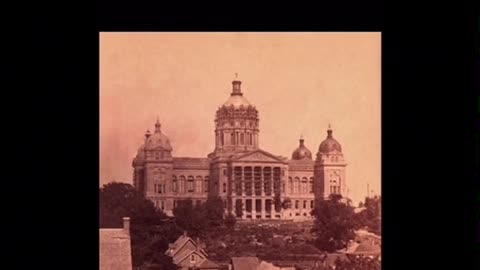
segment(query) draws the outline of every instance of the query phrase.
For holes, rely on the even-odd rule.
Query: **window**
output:
[[[164,201],[161,201],[161,209],[162,211],[165,210],[164,205]]]
[[[305,177],[302,178],[301,189],[301,193],[306,194],[308,191],[308,187],[307,178]]]
[[[289,192],[292,193],[294,192],[293,181],[291,177],[290,178],[289,176],[288,181]]]
[[[172,177],[172,191],[176,193],[178,189],[177,184],[177,180],[175,175],[173,176]]]
[[[159,159],[159,153],[157,151],[155,154],[155,159]]]
[[[194,192],[194,180],[193,176],[189,176],[188,178],[187,187],[187,191],[190,193]]]
[[[252,145],[253,145],[253,134],[250,133],[249,136],[249,144]]]
[[[235,134],[233,133],[231,133],[231,137],[230,142],[231,145],[235,145]]]
[[[195,188],[196,192],[201,193],[202,189],[202,178],[201,176],[197,176],[196,179],[195,186],[196,184]]]
[[[309,182],[309,193],[313,193],[314,186],[314,182],[313,177],[310,177]]]
[[[204,181],[204,192],[207,193],[208,193],[209,183],[209,176],[205,176]]]
[[[223,175],[226,176],[226,169],[223,169]]]
[[[295,202],[295,209],[298,209],[299,207],[299,202],[297,199]]]
[[[177,202],[175,199],[173,202],[173,208],[175,209],[177,206]]]
[[[303,209],[306,209],[307,207],[307,202],[305,199],[303,202]]]
[[[313,209],[314,207],[314,202],[312,199],[310,202],[310,208]]]
[[[220,135],[220,143],[222,147],[224,144],[224,137],[222,132]]]
[[[300,179],[297,177],[295,177],[294,182],[294,193],[299,193],[299,191]]]
[[[195,255],[191,255],[190,258],[190,262],[193,262],[191,263],[195,262]]]
[[[227,187],[225,182],[224,184],[223,182],[223,192],[226,193],[226,187]]]
[[[180,176],[179,183],[179,191],[180,193],[184,193],[185,191],[185,176],[181,175],[183,176]]]
[[[241,133],[240,136],[240,144],[243,145],[244,145],[244,133]]]

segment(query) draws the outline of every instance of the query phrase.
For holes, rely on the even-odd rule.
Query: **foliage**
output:
[[[227,227],[231,229],[232,228],[235,226],[236,222],[236,218],[233,214],[229,213],[226,217],[224,222]]]
[[[130,217],[130,227],[132,247],[132,260],[134,266],[140,266],[152,262],[155,258],[161,260],[164,252],[168,246],[168,243],[173,242],[180,235],[181,231],[175,224],[168,219],[164,213],[154,207],[152,202],[147,199],[131,185],[124,183],[118,183],[115,182],[107,184],[100,188],[100,194],[99,198],[100,206],[100,228],[109,228],[122,227],[123,222],[122,217]]]
[[[195,237],[205,236],[210,230],[214,230],[224,225],[224,204],[220,197],[210,197],[205,203],[201,204],[193,205],[193,201],[191,199],[187,199],[178,201],[177,206],[173,211],[177,225],[184,230],[186,230],[190,236]]]
[[[358,223],[360,227],[366,227],[369,231],[379,235],[381,234],[381,196],[376,196],[372,198],[366,198],[364,204],[365,210],[362,211],[356,214],[356,218]]]
[[[280,212],[282,208],[282,202],[280,197],[280,193],[276,193],[274,197],[274,202],[275,210],[276,212]]]
[[[209,223],[209,227],[217,227],[222,225],[223,223],[224,215],[225,211],[224,204],[223,200],[219,197],[218,196],[214,196],[208,198],[205,204],[205,216]]]
[[[243,206],[244,208],[243,202],[242,200],[238,200],[235,205],[235,213],[237,217],[242,217],[243,215]]]
[[[371,258],[362,256],[358,256],[354,257],[353,256],[346,260],[337,260],[335,263],[335,270],[380,270],[381,268],[381,263],[379,259],[377,258]]]
[[[175,221],[178,226],[189,233],[190,236],[195,237],[199,236],[205,228],[207,224],[207,221],[205,217],[205,209],[203,205],[198,205],[194,206],[192,199],[186,199],[177,201],[177,205],[175,209],[174,207],[173,213],[175,217]]]
[[[286,198],[283,200],[282,207],[283,209],[287,209],[291,208],[291,205],[292,203],[290,198]]]
[[[342,197],[339,195],[333,195],[327,200],[320,200],[312,211],[312,215],[315,217],[314,226],[311,231],[316,234],[317,238],[315,241],[315,245],[321,250],[329,252],[333,252],[346,247],[349,241],[354,239],[355,235],[354,231],[355,225],[355,221],[354,219],[355,215],[352,207],[341,202]]]

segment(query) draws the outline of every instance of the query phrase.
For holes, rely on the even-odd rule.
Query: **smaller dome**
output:
[[[148,135],[146,139],[145,145],[143,146],[145,150],[154,150],[160,148],[164,149],[162,150],[172,151],[172,147],[171,147],[169,139],[162,133],[160,128],[161,126],[158,119],[157,118],[157,122],[155,124],[155,131],[152,135]]]
[[[329,128],[327,131],[327,138],[320,144],[319,148],[319,152],[322,153],[330,153],[336,151],[341,153],[342,151],[341,146],[339,142],[333,138],[332,134],[332,130]]]
[[[161,133],[155,133],[152,135],[147,139],[145,144],[144,149],[149,150],[156,150],[154,149],[162,148],[163,150],[172,151],[172,147],[171,147],[169,139],[163,134]]]
[[[133,160],[133,166],[140,165],[142,164],[145,158],[145,146],[143,145],[139,147],[137,151],[137,154]]]
[[[292,159],[297,160],[307,159],[312,160],[312,155],[310,150],[304,145],[304,140],[302,136],[299,141],[299,146],[292,154]]]

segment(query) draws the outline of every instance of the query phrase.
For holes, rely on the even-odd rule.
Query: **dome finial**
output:
[[[145,136],[147,140],[150,136],[151,135],[149,130],[147,130]]]
[[[332,132],[331,125],[330,122],[328,128],[327,133],[328,135],[327,136],[328,138],[332,138]]]
[[[301,134],[299,141],[301,146],[305,145],[304,144],[304,141],[303,134]]]
[[[155,133],[160,133],[161,131],[160,132],[161,125],[159,121],[158,115],[157,118],[155,125]]]
[[[235,73],[235,79],[236,81],[238,77],[238,73]]]

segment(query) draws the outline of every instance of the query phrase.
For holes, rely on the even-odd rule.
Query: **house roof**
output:
[[[195,253],[200,256],[204,256],[205,257],[204,255],[199,253],[198,251],[194,250],[184,250],[186,251],[182,251],[178,256],[174,257],[174,263],[176,263],[176,264],[182,261],[188,257],[192,254]]]
[[[132,270],[131,245],[130,235],[127,230],[121,229],[100,229],[100,270]]]
[[[216,269],[220,268],[218,264],[214,263],[215,262],[208,260],[210,259],[205,259],[202,263],[197,266],[198,268],[205,269]]]
[[[358,255],[380,255],[381,251],[381,250],[380,246],[376,245],[371,245],[370,243],[366,242],[359,244],[355,242],[352,245],[345,249],[339,251],[340,253]]]
[[[231,258],[233,269],[234,270],[253,270],[257,268],[257,267],[260,263],[259,259],[256,257],[233,257]]]

